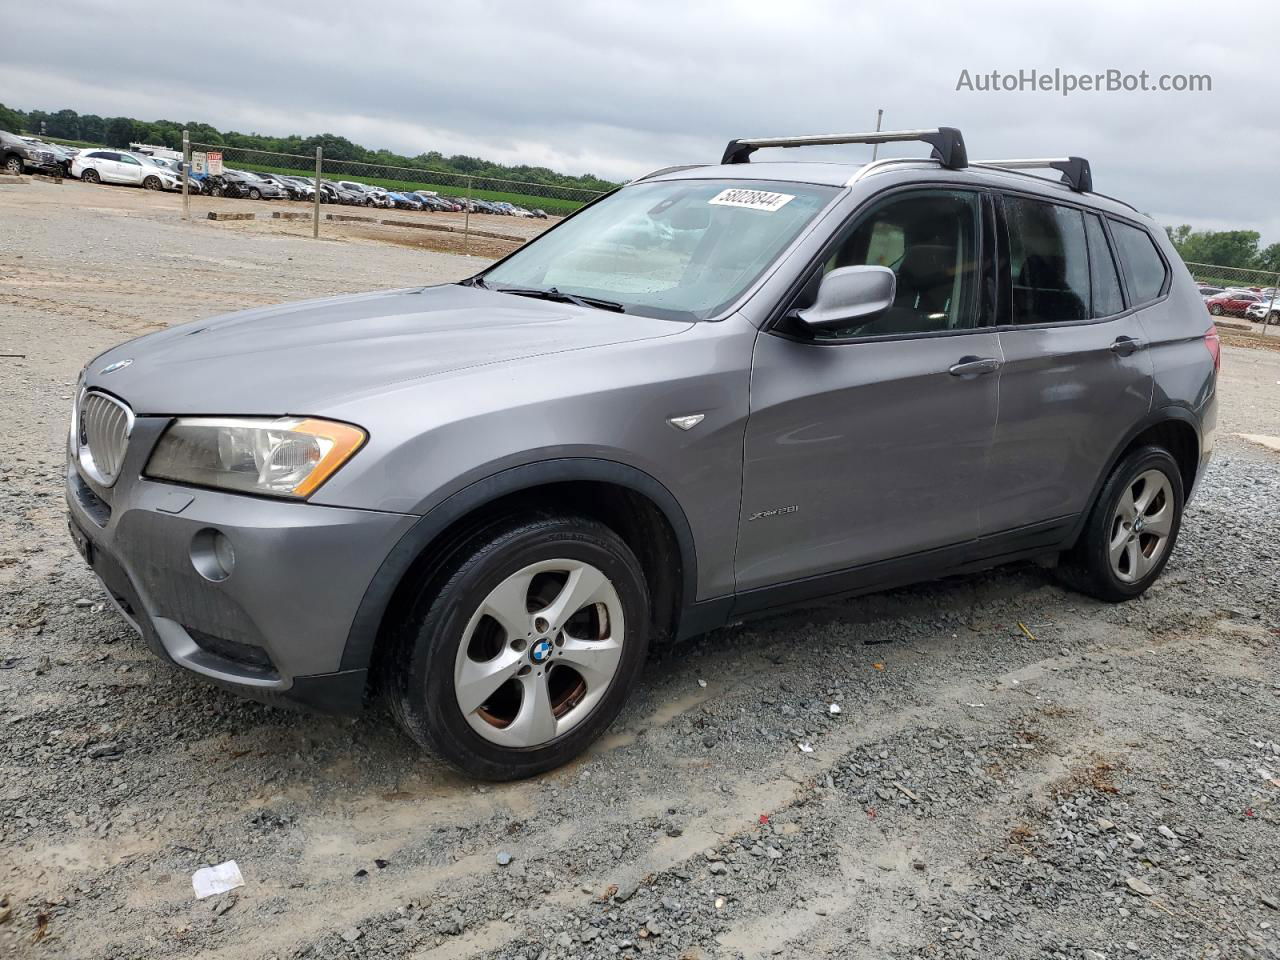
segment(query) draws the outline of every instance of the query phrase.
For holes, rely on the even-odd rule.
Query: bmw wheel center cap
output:
[[[532,646],[531,651],[531,660],[536,664],[543,664],[551,657],[553,650],[552,643],[546,639],[541,639]]]

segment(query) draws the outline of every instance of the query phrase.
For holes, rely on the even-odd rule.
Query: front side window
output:
[[[836,187],[800,183],[732,180],[681,180],[640,183],[624,188],[589,207],[481,275],[488,288],[607,300],[628,312],[669,319],[694,320],[715,316],[736,300],[839,192]]]
[[[1117,266],[1113,257],[1099,216],[1090,213],[1086,217],[1092,294],[1092,317],[1097,318],[1112,316],[1123,311],[1124,306]]]
[[[1163,291],[1167,277],[1167,269],[1150,236],[1145,230],[1117,220],[1110,220],[1110,226],[1129,287],[1131,303],[1136,307],[1158,299]]]
[[[1083,214],[1080,210],[1052,203],[1006,195],[1003,202],[1008,233],[1009,265],[1011,280],[1011,320],[1015,325],[1078,321],[1090,318],[1090,269]]]
[[[822,275],[841,267],[867,265],[891,268],[896,278],[895,300],[885,312],[845,328],[815,332],[813,337],[824,340],[964,330],[979,326],[977,300],[981,267],[979,240],[979,194],[968,191],[922,190],[889,197],[859,216],[838,241],[834,251],[823,264]],[[815,285],[806,294],[816,294]]]

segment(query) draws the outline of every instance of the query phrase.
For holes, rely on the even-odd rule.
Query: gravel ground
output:
[[[66,538],[59,474],[70,385],[84,360],[110,343],[169,322],[284,299],[463,276],[476,262],[357,239],[322,243],[86,204],[65,184],[0,188],[0,352],[5,354],[0,402],[0,956],[100,958],[557,958],[561,957],[1170,958],[1280,957],[1280,510],[1280,456],[1235,434],[1280,435],[1280,353],[1224,348],[1221,446],[1164,577],[1141,601],[1110,607],[1065,591],[1032,565],[961,577],[725,629],[654,655],[632,702],[606,738],[577,763],[533,781],[495,787],[463,781],[414,748],[381,715],[338,721],[245,703],[154,660],[109,609]],[[238,861],[246,884],[228,895],[195,901],[191,872],[230,859]]]

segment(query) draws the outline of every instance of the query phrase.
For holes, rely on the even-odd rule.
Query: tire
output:
[[[24,163],[21,157],[17,156],[11,156],[4,159],[4,170],[6,174],[13,175],[22,175],[24,168]]]
[[[524,778],[558,767],[579,754],[610,725],[627,699],[645,661],[652,619],[645,577],[632,551],[610,528],[585,517],[550,513],[531,519],[507,518],[479,529],[440,560],[410,608],[384,667],[383,687],[398,723],[413,739],[467,775],[495,782]],[[506,628],[485,610],[501,612]],[[471,675],[471,689],[458,685]]]
[[[248,195],[250,199],[254,200],[258,200],[262,199],[261,193],[258,189],[254,188],[249,191]]]
[[[161,181],[157,177],[149,176],[144,179],[142,186],[144,189],[156,191],[162,189]]]
[[[1181,522],[1185,498],[1180,468],[1170,453],[1160,446],[1145,446],[1125,456],[1102,487],[1076,546],[1063,557],[1058,572],[1067,586],[1106,602],[1121,602],[1140,596],[1159,577],[1175,546]]]
[[[215,186],[210,189],[210,194],[211,196],[220,198],[224,196],[224,188],[221,186]]]
[[[1210,305],[1209,311],[1212,315],[1217,316],[1221,316],[1223,313],[1223,309],[1221,305],[1217,304]]]
[[[81,178],[82,181],[87,183],[94,184],[100,183],[100,177],[97,171],[91,168],[89,168],[82,171]]]

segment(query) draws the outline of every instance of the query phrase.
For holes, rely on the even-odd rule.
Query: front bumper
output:
[[[368,668],[340,669],[348,633],[366,589],[388,553],[417,517],[384,512],[338,508],[240,495],[147,480],[140,475],[152,448],[168,421],[164,418],[137,418],[118,482],[108,490],[82,474],[72,457],[66,469],[66,493],[72,537],[118,609],[157,654],[186,669],[259,700],[292,701],[327,712],[352,713],[362,707]],[[209,581],[192,562],[206,530],[216,530],[230,541],[236,559],[229,577]]]

